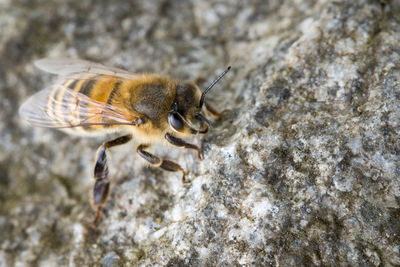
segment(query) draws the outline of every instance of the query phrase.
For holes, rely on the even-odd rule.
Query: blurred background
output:
[[[93,1],[0,0],[0,266],[281,266],[400,266],[399,175],[399,96],[400,36],[399,5],[398,1],[260,0],[231,1],[223,0],[201,1],[162,0],[140,1]],[[221,120],[215,121],[209,134],[192,140],[203,147],[206,159],[200,163],[193,152],[176,149],[154,148],[162,155],[177,161],[190,172],[188,185],[182,185],[178,174],[164,172],[149,166],[135,155],[134,144],[114,148],[108,153],[112,191],[99,228],[89,227],[94,215],[89,200],[93,183],[92,174],[96,148],[105,140],[73,137],[57,131],[31,127],[18,116],[18,108],[29,96],[50,85],[54,77],[35,68],[32,62],[45,57],[81,58],[139,73],[160,73],[184,80],[196,80],[202,90],[230,64],[232,69],[207,97],[219,110],[230,109]]]

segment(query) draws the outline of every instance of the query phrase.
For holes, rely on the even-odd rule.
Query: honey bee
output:
[[[44,59],[34,62],[37,67],[47,72],[58,75],[58,80],[51,86],[31,96],[21,107],[19,111],[21,116],[34,126],[60,129],[70,134],[76,134],[89,136],[102,135],[109,132],[119,133],[119,138],[104,142],[97,150],[94,171],[95,181],[92,194],[92,204],[97,209],[93,223],[97,225],[109,194],[110,186],[106,154],[106,150],[111,147],[124,144],[134,138],[141,143],[136,150],[139,155],[154,166],[167,171],[182,173],[182,183],[186,182],[185,177],[187,173],[180,165],[172,161],[160,158],[146,151],[151,145],[165,138],[169,143],[178,147],[196,150],[198,154],[199,159],[203,159],[203,150],[196,145],[187,142],[180,138],[190,135],[207,133],[210,123],[204,114],[206,110],[215,117],[221,116],[216,110],[205,101],[205,97],[209,90],[230,70],[230,66],[210,84],[207,89],[202,92],[195,83],[181,81],[170,77],[153,74],[134,74],[121,69],[108,67],[100,64],[82,60],[66,59]]]

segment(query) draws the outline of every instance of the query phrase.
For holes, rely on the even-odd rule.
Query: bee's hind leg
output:
[[[171,144],[181,148],[184,148],[197,150],[199,159],[201,160],[205,159],[204,158],[203,150],[199,147],[196,145],[188,143],[182,139],[176,137],[171,134],[167,133],[165,135],[165,139]]]
[[[97,226],[98,223],[101,216],[102,211],[105,206],[110,189],[110,183],[108,179],[108,168],[106,154],[106,150],[111,147],[124,144],[128,142],[132,139],[132,135],[126,135],[117,138],[111,141],[105,142],[99,147],[97,151],[96,162],[94,170],[94,174],[95,182],[93,189],[92,203],[97,209],[93,225]]]
[[[137,153],[143,158],[153,165],[153,166],[158,167],[167,171],[175,172],[179,171],[183,173],[182,179],[182,183],[186,183],[186,181],[185,177],[187,174],[181,166],[173,161],[160,159],[160,158],[144,150],[147,146],[142,144],[137,147]]]

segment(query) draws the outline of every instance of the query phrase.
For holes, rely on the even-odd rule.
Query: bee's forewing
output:
[[[137,121],[141,118],[135,114],[129,113],[118,108],[92,99],[83,94],[74,91],[61,85],[56,85],[51,88],[40,91],[32,96],[20,107],[19,112],[21,116],[34,126],[50,128],[71,128],[95,125],[137,125]],[[63,90],[63,100],[55,98],[55,90]]]
[[[68,124],[61,123],[56,119],[49,115],[47,108],[49,99],[51,94],[53,90],[51,89],[46,89],[39,92],[27,99],[19,109],[19,113],[21,117],[22,117],[34,126],[53,128],[54,127],[64,127]]]
[[[98,63],[82,60],[77,59],[59,58],[46,58],[36,61],[35,60],[35,65],[39,68],[44,71],[62,76],[68,76],[73,75],[75,78],[80,76],[78,75],[87,76],[88,74],[109,75],[124,78],[133,79],[137,79],[138,75],[119,68],[108,67]]]

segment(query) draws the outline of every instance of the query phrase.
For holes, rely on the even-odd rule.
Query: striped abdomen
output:
[[[129,110],[125,107],[120,99],[122,95],[130,95],[129,90],[132,90],[133,81],[128,79],[121,80],[113,76],[98,75],[85,79],[69,79],[60,86],[56,86],[50,93],[46,111],[50,117],[64,124],[68,124],[72,127],[78,124],[83,125],[78,128],[86,130],[94,130],[118,126],[111,123],[109,117],[105,117],[109,113],[105,107],[113,108],[114,107],[125,112],[122,114],[129,114]],[[114,121],[118,122],[118,118]]]

